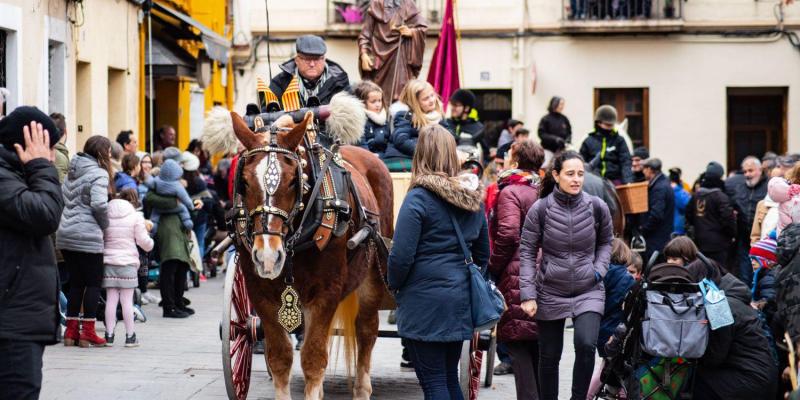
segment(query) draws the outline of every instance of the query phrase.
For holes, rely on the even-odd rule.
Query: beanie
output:
[[[451,95],[450,100],[452,102],[459,103],[470,108],[474,108],[476,100],[476,96],[470,91],[465,89],[458,89]]]
[[[163,181],[170,182],[177,181],[181,178],[183,174],[183,170],[181,166],[175,161],[171,159],[166,159],[162,165],[160,171],[159,176]]]
[[[180,150],[178,148],[174,147],[169,147],[163,150],[163,156],[165,160],[169,159],[179,163],[182,159],[182,154]]]
[[[777,263],[777,245],[776,241],[770,238],[766,238],[758,241],[751,245],[749,255],[752,257],[760,257],[766,260],[770,263]]]
[[[181,163],[184,171],[192,172],[193,171],[197,171],[200,165],[200,161],[198,157],[194,154],[187,151],[182,154],[182,158]]]
[[[724,174],[724,169],[720,163],[713,161],[707,165],[705,173],[705,179],[721,179]]]
[[[616,124],[618,116],[616,109],[610,105],[601,105],[596,111],[594,121],[599,122],[610,124]]]
[[[28,106],[20,106],[15,109],[0,121],[0,142],[13,152],[13,144],[19,144],[23,146],[25,141],[23,128],[29,125],[33,121],[41,124],[48,133],[50,138],[50,147],[53,148],[61,137],[61,133],[51,118],[36,107]]]
[[[633,152],[633,157],[637,157],[643,160],[650,158],[649,152],[647,148],[642,146],[635,148]]]

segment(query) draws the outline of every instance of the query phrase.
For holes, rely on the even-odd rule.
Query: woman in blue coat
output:
[[[454,216],[472,253],[473,263],[485,268],[489,257],[487,224],[482,207],[483,190],[476,175],[460,175],[455,139],[445,128],[434,124],[421,129],[412,164],[412,184],[398,215],[393,247],[388,260],[388,285],[396,292],[398,333],[405,341],[426,400],[463,399],[459,386],[457,369],[463,341],[471,338],[474,328],[471,320],[469,271],[450,217]]]

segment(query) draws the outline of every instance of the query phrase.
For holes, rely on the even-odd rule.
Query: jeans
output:
[[[463,342],[425,342],[407,339],[406,341],[411,359],[414,365],[415,371],[426,400],[464,400],[463,395],[459,386],[458,373],[458,366]]]
[[[77,318],[81,310],[81,306],[83,306],[83,317],[87,319],[95,319],[99,303],[100,293],[104,266],[102,253],[95,254],[61,250],[66,263],[70,278],[70,289],[68,294],[67,317]]]
[[[205,258],[205,237],[207,230],[207,225],[206,221],[201,223],[195,223],[193,230],[196,236],[198,244],[201,260]]]
[[[584,18],[585,14],[585,5],[587,0],[570,0],[571,19],[580,19]]]
[[[592,312],[586,312],[573,318],[574,328],[574,345],[576,353],[575,362],[573,367],[572,400],[585,400],[586,398],[594,367],[596,343],[600,328],[601,314]],[[542,400],[557,400],[559,390],[559,365],[563,348],[563,338],[565,319],[548,321],[537,320],[539,335],[539,386]]]
[[[516,390],[516,396],[517,400],[539,400],[539,390],[537,382],[539,355],[539,345],[538,341],[532,340],[530,341],[513,341],[505,343],[513,359],[512,366],[513,366]]]
[[[0,400],[34,400],[39,398],[42,380],[42,360],[44,348],[43,343],[28,341],[16,341],[0,339],[0,387]]]
[[[164,310],[182,309],[186,306],[183,303],[183,298],[189,265],[184,262],[176,260],[169,260],[160,264],[160,289],[162,300],[162,306]]]
[[[496,348],[496,353],[501,363],[512,364],[512,357],[509,350],[508,345],[504,342],[498,342]]]

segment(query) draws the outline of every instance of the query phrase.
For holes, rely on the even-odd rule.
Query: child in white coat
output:
[[[138,343],[134,330],[133,297],[134,291],[138,284],[139,256],[137,246],[141,247],[143,251],[151,251],[155,244],[147,232],[153,227],[136,209],[138,205],[138,192],[134,189],[125,189],[118,194],[116,199],[112,200],[108,203],[109,227],[105,230],[104,267],[102,287],[106,289],[106,301],[105,318],[106,332],[105,337],[107,346],[113,346],[117,307],[121,302],[126,335],[125,347],[136,347]]]

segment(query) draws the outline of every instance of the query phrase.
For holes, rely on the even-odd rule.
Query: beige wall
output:
[[[115,110],[117,125],[132,128],[137,126],[136,98],[138,87],[138,36],[137,7],[128,1],[116,0],[84,0],[83,14],[77,10],[78,27],[68,23],[66,13],[76,19],[75,5],[67,7],[63,1],[37,2],[25,0],[0,0],[0,28],[9,31],[13,44],[7,56],[10,65],[9,88],[13,91],[9,106],[34,105],[46,112],[61,112],[67,117],[68,135],[67,144],[71,151],[81,148],[85,138],[93,134],[107,134],[114,139],[117,132],[109,132],[108,69],[124,70],[124,84],[115,85],[120,89],[123,109]],[[76,60],[88,63],[88,74],[79,87],[76,78]],[[77,104],[80,100],[86,104],[85,112],[78,116]],[[52,65],[49,58],[50,45],[56,46]],[[87,130],[79,134],[76,127],[80,124],[87,126]],[[50,86],[50,74],[56,75]]]

